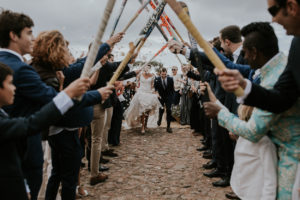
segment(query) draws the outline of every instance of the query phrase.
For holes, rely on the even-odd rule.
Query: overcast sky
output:
[[[70,43],[71,50],[75,56],[79,56],[82,51],[87,51],[88,44],[93,40],[102,17],[107,0],[1,0],[0,7],[18,12],[22,12],[30,16],[34,21],[35,25],[33,30],[36,37],[39,32],[46,30],[59,30]],[[271,18],[267,11],[267,0],[187,0],[183,0],[188,5],[193,22],[205,39],[209,40],[218,35],[220,29],[229,25],[237,25],[241,27],[255,21],[271,21]],[[153,11],[149,5],[150,14],[145,9],[138,18],[127,31],[125,37],[115,48],[114,53],[117,61],[122,59],[128,50],[128,43],[137,39],[141,30],[145,25],[149,17]],[[166,43],[159,32],[155,29],[148,39],[144,47],[143,47],[137,60],[142,60],[147,61]],[[140,6],[139,0],[128,0],[127,4],[117,27],[116,32],[122,30]],[[280,41],[280,47],[283,52],[287,53],[290,45],[291,37],[285,36],[285,31],[278,24],[272,24]],[[188,41],[187,31],[167,4],[165,11],[184,39]],[[161,62],[167,67],[180,64],[167,48],[156,60]],[[111,33],[114,22],[118,14],[123,0],[117,0],[103,39],[105,41]],[[185,58],[180,56],[181,60],[185,62]]]

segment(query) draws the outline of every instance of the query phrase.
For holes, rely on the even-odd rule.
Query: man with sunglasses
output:
[[[217,71],[217,73],[224,89],[229,92],[232,92],[240,86],[245,90],[244,96],[239,98],[238,101],[247,105],[253,106],[276,113],[281,113],[287,110],[293,106],[297,100],[300,94],[300,25],[300,0],[268,0],[268,10],[272,17],[272,21],[282,25],[286,31],[287,35],[294,35],[294,37],[290,49],[288,61],[287,65],[284,71],[281,75],[273,89],[268,90],[245,79],[242,76],[238,71],[234,70]]]

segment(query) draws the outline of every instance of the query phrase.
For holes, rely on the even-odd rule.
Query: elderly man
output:
[[[172,69],[172,75],[174,83],[174,91],[175,91],[174,95],[174,99],[173,103],[174,105],[178,105],[180,100],[180,95],[179,93],[181,85],[181,81],[182,75],[177,73],[178,72],[178,68],[177,66],[173,66]]]

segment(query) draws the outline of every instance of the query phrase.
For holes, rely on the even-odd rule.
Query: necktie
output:
[[[163,87],[165,90],[166,88],[166,84],[165,79],[162,79]]]

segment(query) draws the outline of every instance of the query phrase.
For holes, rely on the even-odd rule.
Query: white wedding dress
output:
[[[153,128],[157,127],[157,122],[159,113],[159,109],[161,105],[156,94],[153,94],[153,92],[152,85],[155,77],[150,77],[146,79],[142,74],[140,77],[140,85],[130,103],[130,105],[124,114],[126,123],[129,128],[132,128],[141,126],[141,119],[140,119],[143,113],[150,111],[148,120],[147,127]]]

